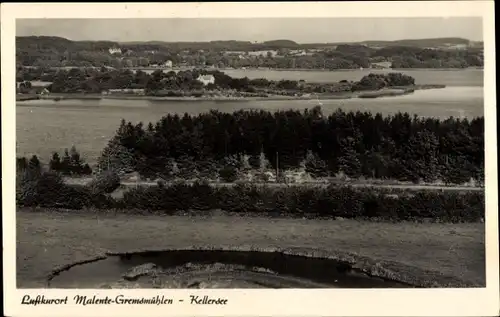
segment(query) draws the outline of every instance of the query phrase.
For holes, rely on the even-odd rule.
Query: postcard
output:
[[[494,11],[491,1],[393,2],[143,3],[44,3],[2,4],[2,179],[5,315],[13,316],[495,316],[499,311],[498,231]]]

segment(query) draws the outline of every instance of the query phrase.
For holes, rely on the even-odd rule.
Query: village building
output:
[[[164,64],[164,67],[168,68],[172,68],[173,66],[173,62],[171,60],[167,60]]]
[[[122,52],[120,48],[109,48],[109,50],[108,50],[110,54],[121,54]]]
[[[392,64],[392,62],[386,61],[382,62],[371,63],[371,68],[383,69],[387,69],[391,68]]]
[[[203,85],[214,84],[215,82],[215,77],[212,75],[201,75],[196,79],[199,81],[203,83]]]
[[[242,51],[225,51],[224,54],[226,56],[241,56],[246,54],[246,52]]]
[[[306,56],[307,54],[308,53],[304,50],[294,50],[290,51],[289,55],[294,56]]]
[[[247,53],[249,56],[256,57],[265,57],[269,56],[271,57],[275,57],[278,55],[278,51],[276,50],[265,50],[261,51],[251,51]]]
[[[145,90],[143,89],[139,89],[128,88],[124,89],[113,89],[105,90],[101,92],[102,95],[119,94],[126,94],[143,95],[145,94]]]

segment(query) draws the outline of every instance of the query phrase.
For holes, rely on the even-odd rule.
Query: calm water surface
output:
[[[251,69],[247,70],[237,69],[226,69],[221,71],[232,77],[237,78],[247,77],[251,79],[260,78],[266,78],[270,80],[279,80],[283,79],[294,80],[304,80],[308,82],[337,82],[341,80],[350,80],[355,81],[359,80],[364,76],[370,73],[378,73],[383,74],[391,72],[399,72],[414,77],[417,84],[443,84],[449,86],[483,86],[483,69],[471,69],[447,70],[421,69],[393,69],[383,69],[379,70],[375,69],[351,70],[327,71],[312,71],[304,70],[300,71],[292,70],[273,70]],[[151,73],[155,70],[143,70],[148,73]]]
[[[63,100],[58,102],[49,100],[36,100],[24,102],[18,102],[16,108],[16,123],[17,155],[39,155],[43,161],[48,161],[53,151],[61,151],[75,144],[90,163],[94,163],[101,151],[115,132],[122,118],[134,122],[155,122],[168,113],[182,113],[196,114],[215,109],[226,112],[230,112],[242,109],[261,109],[270,110],[311,108],[319,104],[317,100],[265,101],[157,101],[135,100]],[[411,95],[371,99],[321,100],[323,114],[328,114],[340,107],[346,110],[359,110],[392,114],[400,111],[418,115],[445,118],[452,116],[476,117],[484,114],[483,100],[482,71],[476,70],[452,71],[404,71],[416,78],[416,82],[423,84],[436,83],[449,85],[444,89],[418,91]],[[304,76],[311,76],[319,80],[336,81],[356,75],[353,80],[361,78],[360,71],[330,72],[304,72],[274,71],[265,73],[272,79],[278,79],[272,76],[295,76],[300,79],[314,81]],[[263,77],[256,71],[244,71],[248,77]],[[328,76],[337,76],[337,78],[326,80]]]
[[[265,78],[272,80],[288,79],[289,80],[298,80],[302,79],[308,82],[337,82],[341,80],[350,80],[355,81],[359,80],[364,76],[370,73],[380,73],[399,72],[414,77],[417,84],[442,84],[448,86],[483,86],[483,70],[479,69],[453,70],[433,70],[429,69],[415,70],[409,70],[405,69],[401,70],[393,70],[389,69],[379,70],[368,69],[360,70],[324,71],[291,71],[283,70],[279,71],[257,70],[241,70],[224,70],[225,73],[232,77]]]

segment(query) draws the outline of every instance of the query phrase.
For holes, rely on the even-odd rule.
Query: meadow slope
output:
[[[301,247],[354,253],[374,259],[393,261],[458,277],[480,284],[485,284],[485,249],[484,224],[479,223],[459,224],[421,223],[404,222],[400,223],[381,223],[352,220],[336,220],[276,219],[271,218],[227,216],[223,215],[207,217],[157,216],[138,216],[115,214],[71,212],[65,213],[48,210],[34,212],[27,208],[21,208],[17,213],[17,286],[23,288],[44,287],[47,276],[56,267],[91,258],[108,251],[129,251],[143,249],[163,249],[199,245],[253,245],[261,247]]]

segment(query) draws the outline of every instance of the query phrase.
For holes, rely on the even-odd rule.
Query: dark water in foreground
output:
[[[184,284],[189,285],[189,281],[194,279],[199,283],[207,283],[211,285],[223,281],[231,280],[233,288],[245,287],[268,288],[405,288],[410,286],[404,284],[370,277],[352,271],[349,266],[333,260],[287,255],[276,252],[264,252],[216,251],[202,251],[181,250],[177,251],[153,252],[131,254],[127,256],[112,256],[100,261],[73,267],[52,279],[50,287],[59,288],[97,288],[120,280],[122,275],[130,269],[146,263],[153,263],[162,268],[175,268],[187,263],[204,264],[220,263],[238,265],[244,265],[247,269],[234,271],[220,270],[216,272],[200,271],[199,266],[193,270],[176,274],[180,286]],[[266,268],[267,272],[256,272],[254,268]]]

